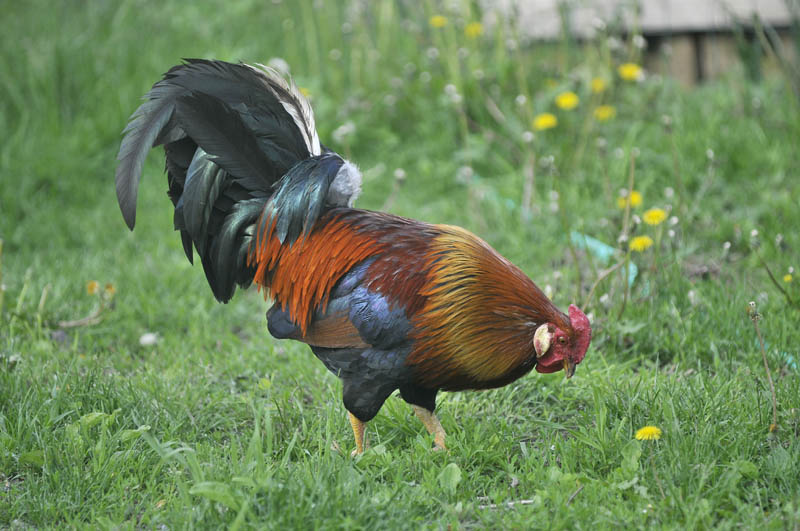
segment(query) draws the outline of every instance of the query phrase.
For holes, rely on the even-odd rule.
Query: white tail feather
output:
[[[271,67],[256,63],[256,65],[246,65],[266,77],[268,88],[275,96],[294,121],[302,135],[311,156],[321,155],[321,148],[319,138],[316,129],[313,111],[308,101],[299,90],[293,81],[288,82],[284,76]],[[290,97],[288,99],[274,89],[272,85],[276,85]]]

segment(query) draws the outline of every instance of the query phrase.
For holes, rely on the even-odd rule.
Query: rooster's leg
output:
[[[422,407],[415,405],[413,405],[414,412],[426,428],[430,434],[434,435],[434,450],[446,450],[445,441],[446,434],[440,422],[434,413]]]
[[[363,453],[366,447],[365,434],[366,423],[357,418],[353,413],[348,412],[350,422],[354,433],[356,448],[351,453],[351,457],[354,457]]]

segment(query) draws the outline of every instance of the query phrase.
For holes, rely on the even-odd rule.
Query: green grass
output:
[[[551,46],[516,43],[513,25],[502,24],[469,41],[461,28],[479,14],[451,14],[441,31],[427,25],[436,3],[419,12],[402,3],[381,2],[360,8],[327,4],[315,12],[309,3],[149,3],[132,1],[6,4],[0,50],[0,223],[3,296],[0,303],[0,527],[189,527],[454,528],[763,527],[789,530],[800,525],[800,315],[772,285],[751,244],[751,230],[759,231],[758,251],[793,298],[800,301],[800,151],[800,114],[787,79],[779,75],[751,84],[737,68],[725,79],[690,91],[652,75],[642,83],[624,83],[615,75],[616,64],[638,58],[634,49],[610,50],[602,38],[583,48],[568,42]],[[351,460],[352,436],[341,401],[341,385],[302,344],[272,341],[266,330],[262,295],[242,291],[227,306],[215,303],[199,268],[186,263],[172,222],[159,153],[145,167],[135,234],[127,232],[115,202],[113,176],[121,129],[149,86],[183,56],[266,62],[271,56],[287,59],[297,82],[311,92],[323,141],[361,164],[366,180],[361,205],[437,222],[459,224],[479,234],[553,293],[558,306],[585,299],[603,264],[568,243],[574,229],[616,246],[626,214],[616,206],[617,191],[628,186],[630,158],[636,152],[635,185],[645,200],[633,213],[670,205],[678,223],[635,227],[660,244],[632,257],[640,272],[628,295],[617,273],[600,284],[590,306],[595,332],[592,347],[573,379],[534,373],[498,391],[443,394],[438,411],[448,435],[449,453],[430,452],[432,441],[399,397],[390,398],[367,431],[373,449]],[[744,309],[757,300],[778,402],[778,431],[770,434],[770,395],[755,334]],[[91,279],[116,288],[97,325],[60,329],[59,322],[89,316],[105,298],[86,294]],[[526,141],[535,113],[556,112],[560,124]],[[555,109],[554,95],[569,88],[582,102],[570,112]],[[616,118],[594,123],[591,109],[601,101],[616,106]],[[664,430],[658,442],[634,441],[634,432],[646,424]],[[587,82],[598,75],[611,83],[604,95],[592,97]],[[535,177],[528,216],[520,198],[531,168]],[[332,131],[351,120],[356,130],[336,141]],[[159,337],[155,346],[140,346],[139,338],[150,331]],[[782,282],[790,266],[798,270],[792,283]]]

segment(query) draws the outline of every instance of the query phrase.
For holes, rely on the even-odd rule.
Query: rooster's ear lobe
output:
[[[546,354],[550,347],[553,335],[550,331],[550,325],[544,324],[538,327],[534,335],[534,346],[536,353],[536,357],[540,358]]]

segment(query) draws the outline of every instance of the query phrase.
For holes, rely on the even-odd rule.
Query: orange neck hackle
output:
[[[568,330],[569,321],[522,271],[500,255],[481,239],[458,227],[437,226],[443,233],[432,241],[426,258],[427,282],[421,292],[428,297],[425,305],[414,320],[415,345],[407,361],[419,366],[422,378],[431,382],[447,380],[445,386],[478,385],[482,382],[502,382],[516,374],[520,367],[532,368],[535,358],[534,335],[537,328],[546,322]]]

